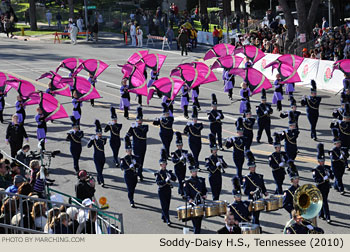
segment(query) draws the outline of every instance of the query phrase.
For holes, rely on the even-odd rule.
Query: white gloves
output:
[[[311,225],[307,225],[306,227],[310,230],[313,230],[315,228]]]
[[[136,124],[134,123],[132,123],[131,127],[134,128],[136,127]]]
[[[286,163],[283,162],[279,163],[279,165],[280,167],[284,167],[286,165],[284,164]]]
[[[327,174],[326,176],[323,177],[324,180],[327,180],[328,178]]]
[[[187,126],[190,126],[191,124],[191,122],[187,122]]]
[[[216,120],[220,120],[220,116],[219,114],[216,118]]]
[[[73,134],[74,132],[73,128],[72,130],[69,131],[69,134]]]
[[[268,111],[264,111],[265,116],[267,113],[268,115]]]
[[[95,134],[95,138],[97,141],[99,137],[96,135]]]
[[[136,164],[136,160],[134,158],[132,161],[133,164]]]
[[[171,175],[169,174],[167,174],[167,177],[165,181],[167,182],[171,179]]]
[[[132,164],[131,163],[130,168],[133,168],[134,166],[134,164]]]
[[[216,165],[218,167],[222,164],[219,162],[217,162]]]
[[[94,140],[95,136],[91,136],[90,139],[90,140]]]
[[[182,156],[181,155],[180,160],[183,160],[184,158],[184,156]]]

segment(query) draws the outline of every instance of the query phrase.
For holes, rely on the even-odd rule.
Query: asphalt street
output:
[[[120,96],[119,91],[122,74],[117,64],[123,64],[130,55],[140,49],[125,46],[119,41],[100,44],[55,44],[44,42],[19,41],[3,38],[0,41],[0,71],[11,73],[18,77],[31,81],[38,90],[46,90],[48,80],[35,81],[41,74],[50,70],[55,70],[60,61],[69,57],[78,57],[84,59],[97,58],[111,65],[99,78],[96,87],[103,98],[95,101],[95,107],[91,107],[90,102],[85,102],[82,111],[81,127],[85,134],[82,156],[79,165],[95,176],[96,172],[92,158],[94,149],[86,147],[87,140],[95,133],[94,120],[99,119],[104,126],[110,119],[109,106],[119,107]],[[144,98],[143,105],[145,123],[149,124],[148,143],[145,161],[145,181],[137,184],[135,196],[136,209],[130,208],[122,171],[114,167],[112,153],[108,143],[105,147],[107,160],[104,171],[106,189],[96,185],[96,197],[106,196],[111,210],[123,214],[125,229],[125,233],[142,234],[181,234],[185,223],[177,220],[176,208],[185,203],[177,193],[178,182],[173,183],[170,217],[173,223],[170,228],[162,222],[160,204],[153,172],[159,169],[160,150],[162,146],[159,137],[159,128],[152,125],[152,120],[161,115],[160,99],[152,99],[148,107]],[[56,180],[55,189],[74,196],[74,186],[78,179],[74,176],[73,162],[69,150],[69,142],[65,141],[66,133],[71,127],[71,121],[67,118],[48,123],[46,150],[60,149],[61,154],[53,159],[50,171],[50,178]],[[231,103],[223,89],[222,73],[216,72],[219,81],[201,86],[199,99],[202,109],[199,113],[199,120],[205,125],[202,133],[203,143],[200,155],[201,167],[204,168],[204,159],[210,155],[207,137],[209,132],[209,124],[206,112],[211,109],[211,94],[216,92],[219,108],[223,110],[225,117],[223,121],[223,138],[232,137],[235,133],[234,122],[239,115],[239,101]],[[311,170],[317,163],[317,143],[311,139],[309,122],[306,117],[305,108],[298,106],[302,114],[298,122],[301,133],[298,139],[299,152],[296,163],[301,178],[300,184],[313,183]],[[346,195],[341,195],[331,188],[329,199],[332,223],[331,225],[322,220],[318,220],[318,225],[328,233],[349,233],[350,221],[349,215],[350,177],[347,170],[344,176]],[[318,141],[325,143],[326,152],[332,148],[332,136],[329,128],[332,110],[339,106],[339,97],[332,93],[319,90],[322,100],[317,128]],[[255,142],[257,125],[254,127],[254,141],[251,148],[257,160],[257,173],[263,174],[268,192],[273,193],[275,189],[271,169],[268,165],[268,157],[274,150],[273,146],[268,144],[264,133],[260,144]],[[190,52],[188,57],[182,57],[179,51],[163,51],[151,48],[149,52],[166,54],[167,58],[159,76],[169,76],[171,70],[181,63],[194,61],[203,57],[207,47],[203,47],[195,52]],[[281,233],[285,224],[289,219],[289,214],[283,209],[272,212],[261,212],[260,220],[264,233],[275,234]],[[236,172],[232,158],[232,149],[220,153],[229,165],[223,177],[223,188],[220,199],[233,202],[231,178]],[[4,142],[7,124],[15,110],[16,93],[13,89],[8,95],[4,115],[6,124],[0,125],[1,135],[0,148],[9,154],[11,149]],[[37,149],[36,124],[34,119],[36,106],[27,106],[26,130],[29,134],[31,149]],[[134,119],[137,106],[135,95],[131,93],[131,118],[127,121],[123,116],[122,111],[117,110],[119,122],[124,124],[120,135],[124,136]],[[224,224],[223,216],[204,219],[202,225],[202,233],[214,233]],[[187,121],[183,116],[178,96],[174,106],[174,130],[183,131]],[[273,106],[274,112],[272,119],[272,132],[281,131],[288,126],[288,119],[280,119],[275,106]],[[65,108],[68,114],[72,113],[71,98],[56,96]],[[309,87],[298,87],[294,95],[299,105],[301,96],[309,94]],[[208,171],[199,172],[199,176],[204,177],[209,192],[208,199],[212,199],[208,179]],[[241,78],[237,77],[234,92],[234,99],[238,99]],[[252,98],[252,108],[256,106],[260,100],[260,93]],[[284,110],[290,109],[286,95],[282,105]],[[287,175],[282,189],[289,188],[289,178]],[[119,156],[124,157],[124,143],[122,143]],[[268,90],[268,99],[271,103],[273,90]],[[188,150],[187,137],[184,137],[184,149]],[[175,148],[175,136],[171,146],[173,152]],[[248,173],[246,162],[242,174]],[[173,165],[170,161],[167,168],[173,170]],[[62,76],[69,73],[61,71]],[[253,109],[253,116],[257,115]]]

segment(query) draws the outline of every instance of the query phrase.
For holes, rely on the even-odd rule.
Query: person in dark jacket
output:
[[[79,180],[77,185],[76,186],[76,198],[80,199],[82,201],[87,198],[93,199],[92,198],[94,197],[95,189],[95,183],[94,179],[90,178],[85,170],[81,170],[79,173]]]
[[[189,41],[186,31],[185,32],[184,28],[181,28],[180,33],[177,39],[178,39],[178,42],[181,48],[181,55],[183,56],[184,51],[186,56],[188,55],[187,48],[187,44]]]
[[[224,150],[222,144],[222,121],[220,120],[224,119],[224,116],[222,110],[217,110],[217,101],[216,96],[213,92],[212,97],[212,101],[211,106],[212,104],[212,109],[208,114],[208,118],[210,122],[210,130],[213,135],[218,138],[218,144],[221,151],[223,151]]]
[[[288,169],[287,169],[290,180],[292,185],[284,192],[283,203],[283,208],[289,213],[291,218],[292,218],[292,210],[294,209],[293,202],[294,195],[295,191],[299,188],[299,176],[298,171],[292,160],[289,160],[288,163]]]
[[[263,131],[265,130],[268,140],[269,144],[273,144],[273,140],[271,136],[271,116],[273,112],[273,110],[270,103],[266,103],[266,93],[265,89],[262,89],[261,102],[258,107],[257,105],[256,108],[257,120],[258,128],[257,137],[256,139],[259,144]]]
[[[18,116],[19,115],[15,114],[12,117],[12,122],[8,125],[6,133],[6,144],[10,144],[11,152],[11,157],[15,157],[18,151],[22,148],[23,142],[23,138],[25,138],[27,143],[28,141],[28,136],[25,129],[23,125],[18,122]]]
[[[228,214],[225,215],[225,226],[218,230],[217,233],[220,234],[241,234],[241,229],[238,225],[238,221],[236,221],[233,214],[228,213]]]
[[[119,153],[120,145],[121,147],[120,131],[122,128],[122,124],[117,123],[117,115],[114,107],[111,107],[110,109],[112,121],[108,123],[105,127],[104,132],[106,132],[110,131],[111,136],[110,139],[110,146],[112,150],[113,154],[114,161],[116,165],[117,169],[118,168],[120,167],[119,156],[118,158]]]
[[[70,141],[70,151],[73,158],[73,165],[76,172],[77,175],[79,171],[79,161],[82,150],[82,145],[81,141],[84,136],[84,132],[80,130],[78,120],[76,120],[74,116],[70,116],[70,118],[72,122],[72,130],[70,130],[67,134],[66,141]]]

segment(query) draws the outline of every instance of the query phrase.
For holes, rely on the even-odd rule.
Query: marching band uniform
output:
[[[291,226],[286,229],[286,233],[289,234],[309,234],[309,230],[306,226],[301,223],[302,224],[293,223]]]
[[[198,160],[202,145],[201,136],[201,131],[203,128],[203,124],[201,123],[197,123],[198,114],[196,106],[193,106],[192,116],[193,122],[188,122],[183,132],[186,135],[188,135],[188,143],[195,160],[195,165],[198,170],[199,168],[199,162]]]
[[[39,110],[40,112],[35,116],[35,120],[37,123],[37,140],[40,141],[42,139],[44,139],[44,142],[42,144],[43,150],[45,150],[45,145],[47,129],[47,125],[45,119],[45,117],[40,108]]]
[[[3,117],[3,113],[5,106],[5,100],[6,94],[4,94],[0,86],[0,123],[3,123],[4,122]]]
[[[199,86],[197,86],[193,88],[192,91],[192,99],[193,105],[197,106],[199,112],[201,109],[198,98],[199,94]]]
[[[167,152],[168,157],[170,157],[170,147],[173,137],[174,132],[172,126],[173,128],[174,117],[170,116],[169,113],[169,108],[166,103],[162,102],[163,111],[163,115],[159,118],[157,118],[154,122],[153,120],[153,125],[160,126],[160,130],[159,135],[163,144],[163,146]]]
[[[283,91],[283,85],[284,84],[280,83],[281,79],[279,74],[277,74],[277,78],[274,82],[274,86],[275,88],[272,101],[273,104],[277,104],[277,110],[280,111],[282,110]]]
[[[23,124],[21,123],[14,124],[13,122],[10,122],[7,128],[6,132],[6,136],[5,141],[10,144],[11,153],[11,157],[15,158],[16,155],[18,151],[22,148],[23,143],[23,139],[24,137],[28,143],[28,136],[25,129]]]
[[[102,128],[100,123],[99,120],[95,120],[96,131],[96,135],[95,136],[91,136],[90,140],[88,143],[87,147],[89,148],[94,145],[94,158],[93,156],[95,166],[97,173],[97,178],[98,184],[102,184],[102,187],[104,187],[103,167],[104,167],[105,161],[104,145],[106,144],[107,140],[106,138],[102,137]]]
[[[289,97],[293,97],[293,94],[295,90],[295,83],[286,83],[286,89],[285,91],[286,95],[289,95]]]
[[[203,203],[203,202],[206,197],[207,191],[205,183],[205,179],[201,177],[198,177],[197,174],[198,169],[194,166],[195,162],[191,154],[188,157],[190,164],[189,168],[191,172],[191,177],[187,180],[185,182],[184,189],[187,200],[193,202],[190,204],[193,204],[198,205]],[[201,224],[203,217],[204,216],[199,216],[201,217],[193,217],[192,220],[194,232],[196,234],[200,234],[201,228]]]
[[[222,187],[222,174],[221,169],[223,169],[227,167],[227,165],[222,156],[217,155],[217,148],[215,136],[211,133],[209,135],[210,147],[212,155],[209,157],[205,159],[206,163],[206,165],[205,165],[209,172],[209,181],[213,197],[213,200],[219,200],[220,195]]]
[[[74,98],[72,99],[73,109],[73,115],[76,121],[77,125],[80,125],[81,114],[82,112],[81,113],[81,108],[83,105],[83,103],[76,98]]]
[[[298,129],[298,123],[299,117],[301,114],[301,112],[296,110],[297,108],[296,99],[295,101],[294,97],[290,97],[290,105],[291,109],[289,111],[281,112],[280,114],[280,118],[287,118],[289,114],[289,113],[293,113],[294,115],[295,120],[296,124],[296,129]]]
[[[282,187],[286,172],[285,171],[285,167],[288,160],[288,158],[285,152],[281,152],[280,137],[278,134],[274,134],[275,140],[273,144],[275,148],[275,152],[272,153],[269,157],[269,165],[272,169],[273,178],[276,185],[276,189],[274,193],[274,194],[278,194],[282,195],[283,191]]]
[[[174,110],[173,109],[173,101],[168,97],[164,95],[162,99],[162,103],[163,102],[166,104],[169,111],[169,116],[173,117]]]
[[[229,74],[230,69],[224,69],[223,73],[224,87],[224,92],[228,92],[228,96],[230,100],[232,100],[233,90],[235,83],[235,75],[233,74]]]
[[[295,191],[299,188],[299,176],[297,168],[295,166],[293,161],[289,160],[288,163],[288,169],[287,169],[292,185],[284,192],[283,203],[283,207],[290,215],[291,217],[291,213],[294,208],[293,204],[293,200]]]
[[[345,97],[343,93],[342,93],[340,101],[341,101],[341,107],[340,107],[333,111],[332,115],[333,117],[334,118],[341,121],[343,120],[343,114],[345,111],[345,103],[348,103],[348,101]]]
[[[129,129],[127,133],[128,137],[132,137],[132,145],[134,154],[138,157],[139,167],[138,171],[138,175],[140,179],[140,181],[143,181],[143,173],[142,175],[143,169],[144,160],[145,156],[147,147],[147,133],[149,129],[148,125],[142,125],[143,117],[142,108],[138,106],[137,111],[136,123],[133,123],[131,127]]]
[[[271,115],[273,112],[273,110],[270,103],[266,103],[266,93],[265,89],[262,89],[261,101],[263,101],[258,105],[260,106],[256,106],[257,122],[258,126],[257,139],[256,139],[259,144],[263,131],[265,130],[268,140],[269,143],[272,144],[273,140],[271,136]]]
[[[305,97],[305,95],[301,101],[301,105],[306,107],[307,117],[310,123],[311,127],[311,138],[315,140],[317,139],[316,134],[316,127],[319,115],[319,108],[322,98],[318,96],[316,96],[316,84],[314,80],[311,80],[311,86],[312,84],[311,92],[311,96]]]
[[[73,159],[74,168],[77,174],[79,171],[79,161],[82,150],[82,145],[81,140],[84,136],[84,135],[83,131],[80,131],[78,122],[77,121],[74,116],[70,116],[70,118],[72,122],[72,128],[74,128],[67,133],[66,141],[70,141],[70,151],[73,158]]]
[[[179,185],[178,188],[178,192],[182,197],[184,194],[183,185],[186,174],[186,157],[189,151],[181,149],[183,145],[181,133],[179,132],[175,132],[176,136],[176,145],[178,149],[174,152],[171,153],[172,159],[173,164],[174,162],[174,166],[175,174],[178,180]]]
[[[256,200],[262,197],[261,193],[267,196],[267,192],[262,174],[257,174],[255,171],[256,164],[255,163],[255,159],[252,152],[249,149],[246,153],[246,154],[248,161],[247,166],[249,167],[250,173],[243,178],[243,184],[244,194],[248,196],[248,199],[252,200]],[[260,212],[261,211],[253,211],[252,216],[253,214],[252,223],[255,224],[260,224],[259,220]]]
[[[150,73],[151,78],[150,79],[147,85],[148,89],[154,82],[154,81],[158,80],[159,72],[157,70],[153,70],[153,68]]]
[[[250,202],[248,201],[242,201],[241,198],[241,189],[240,180],[237,176],[233,178],[233,191],[232,191],[234,198],[234,202],[229,205],[228,208],[231,214],[233,214],[236,221],[237,220],[239,223],[244,222],[250,222],[251,217],[251,214],[248,209]]]
[[[245,143],[245,151],[249,150],[253,140],[253,129],[255,122],[255,118],[252,118],[251,115],[251,109],[250,102],[247,102],[243,117],[244,117],[243,122],[243,134],[245,138],[246,142]]]
[[[242,83],[241,86],[242,87],[240,91],[241,100],[240,105],[240,109],[239,109],[241,114],[243,114],[246,108],[246,104],[249,102],[249,97],[251,96],[251,92],[248,86],[246,86],[244,89],[243,86],[244,84],[247,85],[247,84],[245,83]]]
[[[212,94],[212,109],[208,114],[208,118],[210,122],[210,130],[212,134],[216,137],[217,136],[219,148],[222,150],[223,150],[222,143],[222,124],[221,120],[224,119],[224,114],[223,116],[222,110],[217,110],[217,102],[216,95],[214,94]]]
[[[123,79],[122,81],[122,85],[120,88],[120,92],[121,96],[119,109],[124,110],[124,117],[128,119],[129,119],[129,115],[130,99],[130,94],[128,90],[127,79]]]
[[[170,169],[169,172],[166,168],[168,155],[165,149],[163,149],[165,148],[161,149],[161,159],[159,160],[160,166],[161,169],[157,172],[155,174],[156,178],[156,182],[158,186],[158,195],[160,200],[162,211],[162,217],[163,221],[167,223],[169,227],[171,223],[170,221],[169,212],[171,197],[171,190],[173,186],[172,187],[171,181],[176,181],[176,177],[172,172]]]
[[[94,85],[98,82],[97,81],[96,77],[92,74],[90,72],[88,80],[91,84],[94,88],[96,86]],[[94,106],[94,99],[91,99],[90,102],[91,102],[91,106]]]
[[[188,113],[189,96],[188,91],[189,89],[187,85],[186,84],[182,86],[181,90],[182,94],[181,99],[181,108],[182,108],[184,112],[184,116],[187,120],[189,118]]]
[[[329,153],[331,160],[331,167],[335,178],[334,185],[334,189],[338,190],[342,195],[345,193],[342,178],[344,174],[345,170],[346,161],[348,157],[348,153],[341,149],[341,142],[339,138],[339,133],[337,129],[333,127],[332,132],[334,137],[333,142],[335,146]]]
[[[108,123],[105,127],[104,131],[105,133],[109,131],[110,131],[110,146],[112,150],[113,154],[114,161],[116,165],[116,167],[120,167],[119,159],[118,154],[119,156],[119,150],[121,145],[120,132],[121,128],[122,130],[122,124],[118,124],[117,121],[117,115],[114,107],[112,107],[110,108],[111,114],[111,119],[112,121]]]
[[[239,117],[236,122],[236,128],[238,135],[237,137],[232,137],[226,141],[225,148],[229,148],[233,147],[233,160],[235,164],[236,168],[236,174],[240,179],[241,182],[243,178],[242,174],[242,170],[244,161],[244,154],[245,140],[243,136],[243,118]]]
[[[284,148],[286,152],[286,154],[289,160],[295,160],[295,159],[297,155],[298,148],[297,147],[297,139],[300,133],[298,129],[296,129],[296,123],[295,119],[294,114],[293,112],[289,111],[289,129],[284,130],[281,135],[281,140],[285,140],[285,143]]]
[[[125,149],[127,153],[127,155],[122,158],[120,162],[122,171],[124,171],[124,180],[126,184],[128,193],[128,197],[130,204],[132,208],[135,208],[134,198],[134,194],[137,183],[137,169],[138,165],[137,161],[137,157],[132,154],[132,147],[131,142],[129,136],[125,136],[124,140],[125,144]]]
[[[319,165],[315,167],[312,171],[313,171],[313,178],[315,182],[317,187],[321,192],[323,200],[323,203],[322,208],[319,214],[319,218],[326,219],[329,224],[330,222],[330,215],[328,203],[328,196],[330,189],[330,182],[329,180],[334,178],[333,174],[329,166],[324,165],[325,159],[324,149],[324,145],[320,142],[317,147],[318,153],[317,157],[319,164]]]
[[[18,117],[18,123],[20,124],[24,124],[24,121],[26,117],[26,113],[25,110],[26,106],[24,104],[23,98],[20,96],[19,96],[17,101],[15,105],[16,109],[16,113]]]

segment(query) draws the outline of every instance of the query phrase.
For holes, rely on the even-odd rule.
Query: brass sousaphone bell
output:
[[[312,219],[318,215],[322,207],[323,203],[323,198],[321,193],[319,189],[315,186],[311,184],[305,184],[297,189],[294,194],[293,200],[293,204],[294,208],[300,215],[303,218],[311,221]],[[286,233],[286,229],[290,226],[296,222],[292,218],[286,225],[282,233]]]

